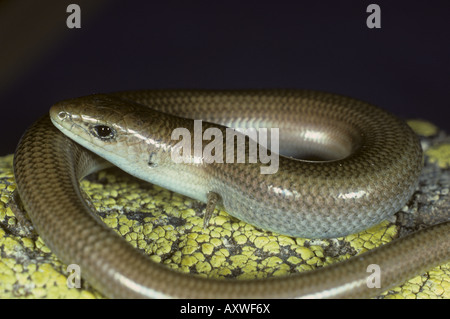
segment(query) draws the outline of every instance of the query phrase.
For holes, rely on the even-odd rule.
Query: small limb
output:
[[[207,205],[205,211],[204,219],[203,228],[207,228],[210,220],[218,203],[221,199],[220,195],[214,192],[209,192],[207,195]]]
[[[19,223],[19,224],[27,236],[29,236],[34,233],[34,227],[27,214],[21,200],[17,190],[15,190],[12,195],[13,199],[8,203],[9,208],[11,209],[17,219]]]

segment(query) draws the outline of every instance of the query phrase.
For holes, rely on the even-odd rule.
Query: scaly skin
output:
[[[260,227],[293,236],[312,237],[336,237],[366,229],[399,210],[410,197],[415,188],[422,164],[421,149],[417,138],[405,124],[388,113],[366,103],[335,95],[308,91],[140,91],[91,96],[60,102],[51,109],[52,120],[64,133],[123,169],[139,177],[205,202],[209,191],[220,195],[223,208],[236,217]],[[193,277],[172,271],[149,260],[92,217],[80,194],[78,180],[87,174],[105,165],[101,159],[65,136],[45,116],[27,131],[19,144],[15,157],[15,174],[22,201],[39,233],[50,248],[66,263],[78,263],[86,279],[104,294],[111,297],[260,298],[281,297],[368,297],[379,293],[450,258],[449,222],[438,225],[339,264],[310,272],[282,278],[248,281],[216,280]],[[292,153],[291,141],[298,140],[324,157],[339,158],[331,161],[302,161],[280,156],[278,173],[266,175],[260,174],[260,164],[213,163],[209,164],[174,164],[169,155],[177,141],[171,140],[171,131],[181,126],[193,132],[193,121],[185,118],[201,119],[233,127],[280,127],[280,149]],[[379,264],[382,274],[382,289],[368,289],[366,282],[369,264]],[[94,125],[113,127],[114,138],[100,139],[92,135]],[[203,122],[203,131],[214,126],[226,135],[224,126]],[[334,150],[322,152],[320,145]]]

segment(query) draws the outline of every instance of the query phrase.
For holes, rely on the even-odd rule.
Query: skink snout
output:
[[[60,129],[62,129],[62,127],[66,127],[71,125],[71,123],[73,120],[71,112],[65,109],[66,105],[64,105],[64,102],[60,102],[55,104],[51,107],[49,112],[50,118],[53,124]]]
[[[71,119],[71,114],[65,108],[64,102],[59,102],[52,106],[49,113],[52,120],[52,121],[61,122],[66,121]]]

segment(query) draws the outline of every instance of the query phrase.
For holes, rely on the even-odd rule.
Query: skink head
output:
[[[141,169],[145,165],[152,168],[157,167],[167,147],[165,139],[161,137],[162,132],[167,131],[166,125],[165,114],[152,110],[147,107],[134,102],[106,95],[93,95],[85,97],[62,101],[56,104],[50,109],[50,117],[55,126],[71,139],[116,165],[126,170],[132,169],[136,170]],[[136,168],[130,168],[130,163],[136,163]],[[153,154],[150,162],[149,154]]]

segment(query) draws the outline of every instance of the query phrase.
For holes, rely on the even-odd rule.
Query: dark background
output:
[[[143,1],[27,1],[13,0],[0,2],[0,125],[2,133],[0,141],[0,155],[12,153],[23,131],[58,100],[94,93],[147,88],[204,88],[225,89],[248,88],[303,88],[327,91],[362,99],[387,109],[403,118],[425,118],[450,132],[449,110],[450,90],[450,1],[362,1],[352,0],[330,1]],[[67,29],[66,24],[66,7],[70,2],[81,5],[81,29]],[[366,25],[366,8],[371,2],[381,6],[381,29],[368,29]]]

